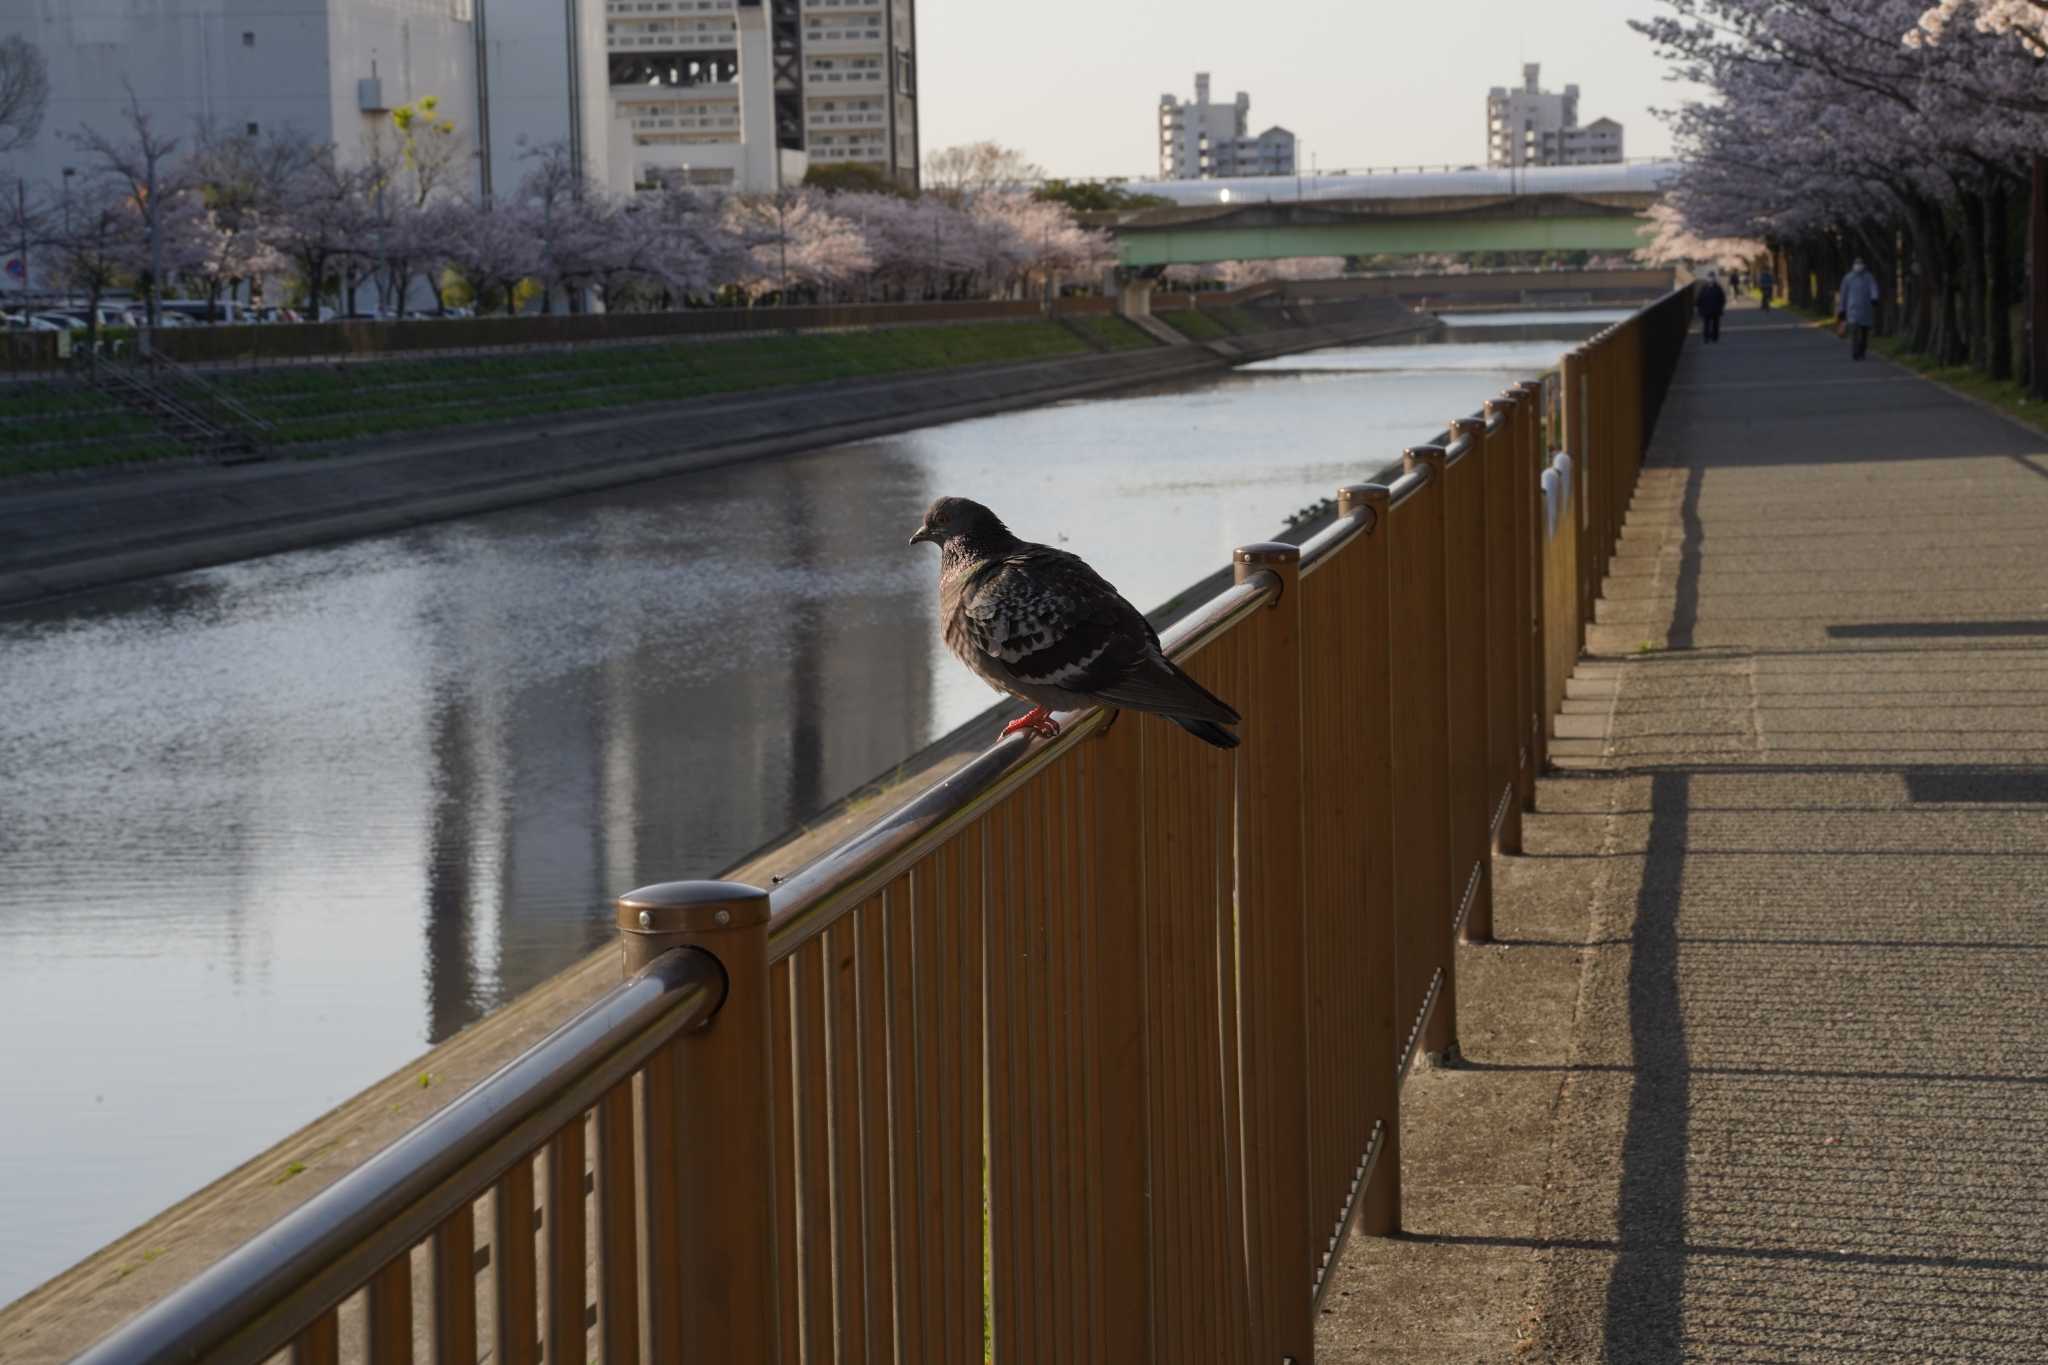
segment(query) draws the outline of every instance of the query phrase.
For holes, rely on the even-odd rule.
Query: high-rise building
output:
[[[1492,87],[1487,98],[1488,165],[1501,168],[1609,163],[1623,161],[1623,128],[1617,121],[1603,117],[1583,126],[1578,123],[1580,88],[1575,84],[1567,85],[1560,94],[1539,88],[1539,63],[1525,63],[1521,88]]]
[[[432,94],[475,156],[467,191],[502,197],[517,188],[537,148],[565,143],[590,179],[618,192],[663,176],[738,190],[770,190],[799,181],[808,163],[865,163],[914,188],[919,160],[913,0],[293,0],[64,0],[64,4],[10,5],[0,12],[0,37],[18,33],[39,47],[48,62],[51,98],[38,139],[7,158],[0,171],[54,186],[89,163],[67,135],[84,127],[117,134],[131,92],[162,134],[187,135],[199,119],[231,131],[297,131],[354,159],[395,108]]]
[[[761,0],[604,0],[613,119],[610,180],[638,184],[660,175],[704,186],[768,189],[800,179],[806,165],[870,165],[906,187],[916,187],[920,154],[916,106],[914,0],[800,0],[765,6]],[[761,47],[760,108],[743,97],[754,67],[749,50],[754,43]],[[752,134],[755,127],[773,127],[773,146],[781,155],[780,179],[765,142]]]
[[[1240,90],[1231,104],[1211,103],[1209,73],[1195,73],[1195,100],[1183,102],[1170,93],[1161,95],[1158,106],[1159,168],[1161,179],[1201,179],[1266,175],[1292,175],[1296,168],[1296,138],[1289,130],[1276,125],[1255,136],[1249,134],[1250,95]]]

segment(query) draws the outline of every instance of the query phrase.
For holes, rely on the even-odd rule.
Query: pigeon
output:
[[[990,509],[968,499],[946,496],[934,500],[910,543],[932,542],[940,545],[940,608],[946,644],[969,669],[994,688],[1031,702],[1033,711],[1004,728],[999,738],[1024,729],[1050,738],[1060,731],[1050,712],[1099,705],[1158,713],[1214,747],[1235,748],[1241,740],[1224,726],[1240,723],[1240,715],[1164,657],[1157,635],[1143,615],[1076,554],[1018,539]]]

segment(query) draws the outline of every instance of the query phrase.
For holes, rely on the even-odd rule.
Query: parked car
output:
[[[32,316],[30,321],[44,324],[51,330],[86,331],[89,323],[83,314],[73,314],[65,312],[43,312]]]

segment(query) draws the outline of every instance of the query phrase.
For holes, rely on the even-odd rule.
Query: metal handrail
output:
[[[1433,476],[1433,471],[1429,465],[1421,464],[1406,471],[1389,485],[1389,509],[1399,506],[1427,486]]]
[[[724,1001],[725,977],[715,958],[700,949],[673,950],[610,991],[467,1093],[79,1357],[73,1365],[123,1365],[204,1359],[211,1365],[256,1365],[290,1344],[294,1336],[430,1234],[448,1215],[485,1193],[498,1178],[640,1069],[659,1048],[713,1016]]]
[[[769,962],[783,961],[1073,747],[1108,722],[1104,708],[1058,714],[1062,732],[1048,741],[1024,733],[1001,740],[862,834],[805,866],[770,892]],[[1223,591],[1164,633],[1162,644],[1169,658],[1186,659],[1278,595],[1281,582],[1271,571],[1261,571]]]

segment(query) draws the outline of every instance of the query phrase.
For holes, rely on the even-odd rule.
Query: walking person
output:
[[[1766,264],[1757,276],[1757,280],[1762,310],[1769,311],[1774,294],[1776,281],[1774,273],[1770,265]]]
[[[1730,296],[1739,299],[1742,295],[1742,270],[1738,267],[1730,270],[1728,282]]]
[[[1713,273],[1709,271],[1696,293],[1695,306],[1702,323],[1703,338],[1706,343],[1717,343],[1720,338],[1720,322],[1727,305],[1726,292]]]
[[[1859,258],[1854,261],[1851,271],[1845,276],[1838,292],[1837,321],[1846,324],[1851,337],[1851,359],[1860,362],[1865,356],[1870,334],[1875,322],[1875,307],[1881,300],[1881,291],[1876,277],[1868,270],[1864,261]]]

